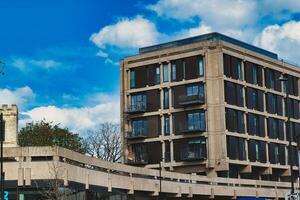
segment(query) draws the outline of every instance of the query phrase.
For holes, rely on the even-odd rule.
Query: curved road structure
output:
[[[34,187],[34,183],[38,180],[48,180],[53,178],[50,172],[53,165],[59,166],[61,172],[60,178],[66,187],[75,184],[79,184],[86,189],[90,189],[98,187],[106,188],[108,192],[117,189],[125,191],[129,194],[141,193],[145,196],[157,196],[161,194],[165,196],[182,198],[187,197],[194,197],[217,198],[223,199],[249,196],[256,197],[265,197],[275,199],[283,198],[290,192],[290,183],[286,182],[280,182],[238,179],[220,178],[210,178],[203,176],[170,172],[130,166],[117,163],[108,162],[80,154],[63,148],[55,147],[10,147],[4,149],[4,153],[5,161],[4,166],[6,181],[16,181],[19,187]],[[297,191],[300,186],[295,182]]]

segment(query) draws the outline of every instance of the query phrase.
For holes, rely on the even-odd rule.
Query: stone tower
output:
[[[10,109],[8,106],[9,105],[4,104],[0,110],[0,113],[3,113],[3,117],[5,124],[5,136],[4,147],[16,147],[17,145],[17,141],[18,123],[18,109],[16,105],[12,105]]]

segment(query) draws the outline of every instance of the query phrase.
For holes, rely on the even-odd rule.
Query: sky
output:
[[[119,123],[120,119],[119,80],[119,61],[124,57],[137,54],[138,48],[211,32],[219,32],[274,52],[287,61],[296,64],[300,63],[300,0],[146,0],[42,0],[0,0],[0,61],[4,62],[4,75],[0,76],[0,104],[18,104],[20,117],[20,128],[27,123],[34,121],[47,120],[76,132],[83,134],[98,127],[100,123],[107,122]]]

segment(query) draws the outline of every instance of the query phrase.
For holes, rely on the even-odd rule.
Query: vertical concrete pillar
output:
[[[208,161],[207,166],[210,170],[209,174],[217,174],[210,171],[213,170],[228,170],[229,166],[225,161],[227,157],[226,138],[225,127],[225,107],[224,100],[225,102],[224,91],[223,66],[223,55],[221,49],[214,49],[212,50],[207,50],[205,54],[206,67],[205,68],[206,73],[205,77],[206,83],[206,101],[207,109],[206,113],[207,119],[207,138]]]

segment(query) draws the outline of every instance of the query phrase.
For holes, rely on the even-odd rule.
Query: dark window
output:
[[[299,164],[298,159],[298,153],[297,148],[296,146],[292,146],[292,147],[293,148],[289,149],[291,147],[288,147],[288,162],[290,165],[292,160],[292,164],[295,166],[298,166],[299,165],[298,162]],[[289,155],[292,153],[292,157]],[[291,150],[291,153],[290,152]]]
[[[287,135],[287,139],[288,141],[292,140],[293,142],[297,142],[296,138],[300,133],[300,124],[298,123],[292,122],[287,123],[289,124],[289,133]]]
[[[259,111],[264,111],[263,98],[263,92],[260,90],[259,90],[252,88],[248,88],[250,87],[246,88],[246,93],[247,99],[246,97],[247,108],[251,109],[255,109]]]
[[[135,86],[135,72],[136,71],[132,70],[130,72],[130,88],[135,88],[136,84]]]
[[[133,144],[132,146],[132,150],[134,155],[134,159],[133,157],[132,160],[133,162],[146,163],[148,162],[147,147],[145,144]]]
[[[281,82],[279,80],[280,75],[281,77],[281,73],[277,71],[270,69],[266,68],[265,71],[265,86],[270,89],[273,89],[277,91],[281,91],[282,89]]]
[[[225,81],[225,100],[228,104],[235,105],[243,107],[244,105],[243,88],[244,87],[238,84],[235,84],[231,82]]]
[[[291,75],[289,75],[287,76],[288,80],[288,91],[289,89],[288,93],[292,95],[298,96],[298,80],[299,80],[298,78]]]
[[[283,100],[282,96],[276,95],[271,93],[267,93],[267,100],[266,98],[267,106],[267,112],[274,114],[283,115]]]
[[[224,61],[224,74],[228,77],[239,80],[243,80],[243,76],[241,64],[241,59],[235,58],[237,57],[230,56],[226,54],[225,53],[223,57]]]
[[[168,115],[165,115],[164,119],[165,119],[164,124],[165,128],[164,126],[165,135],[170,135],[170,119]]]
[[[206,150],[206,140],[204,139],[195,139],[197,140],[192,140],[188,141],[187,147],[188,157],[189,158],[201,158],[206,159],[207,155]]]
[[[284,123],[283,121],[278,119],[272,118],[269,117],[267,123],[268,121],[268,134],[269,138],[276,139],[284,140],[284,129],[283,125]]]
[[[250,161],[253,162],[257,161],[260,162],[265,163],[266,161],[266,143],[264,141],[250,140],[248,142],[248,156]]]
[[[259,66],[253,63],[249,62],[245,62],[245,76],[246,82],[253,84],[256,84],[262,86],[262,67]]]
[[[263,137],[265,136],[265,129],[264,116],[254,114],[250,113],[247,116],[247,130],[250,135],[255,135]]]
[[[226,127],[228,131],[233,132],[243,133],[245,132],[244,123],[244,114],[243,112],[231,109],[226,109]]]
[[[168,109],[169,107],[169,90],[168,89],[164,89],[163,91],[164,95],[164,109]]]
[[[235,160],[246,160],[245,142],[246,141],[242,138],[230,136],[227,136],[227,155],[230,159]]]
[[[285,145],[281,144],[270,143],[269,146],[269,159],[270,163],[275,164],[280,163],[281,165],[285,165]]]
[[[292,117],[290,118],[298,119],[300,118],[299,107],[299,101],[294,99],[288,98],[287,101],[287,116]]]

